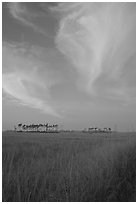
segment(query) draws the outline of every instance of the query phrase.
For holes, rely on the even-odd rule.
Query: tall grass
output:
[[[83,202],[91,201],[89,202],[124,201],[122,202],[131,201],[135,201],[136,179],[136,158],[135,137],[132,135],[125,137],[120,135],[116,137],[113,135],[108,136],[104,135],[98,136],[87,135],[83,136],[76,136],[60,137],[56,135],[48,136],[30,135],[24,135],[20,133],[20,135],[14,136],[3,136],[3,201],[34,202],[46,201]]]

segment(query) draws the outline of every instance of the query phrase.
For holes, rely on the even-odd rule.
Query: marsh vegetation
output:
[[[69,133],[49,133],[45,134],[33,133],[24,133],[4,132],[3,135],[3,177],[2,184],[3,182],[2,195],[3,201],[9,202],[16,201],[33,202],[50,201],[55,202],[64,201],[73,202],[98,201],[102,202],[111,201],[136,201],[136,156],[135,133],[122,133],[100,134],[93,134],[77,132]]]

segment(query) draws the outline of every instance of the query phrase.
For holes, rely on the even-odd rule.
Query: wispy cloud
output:
[[[20,2],[10,2],[6,5],[8,5],[9,11],[13,18],[14,18],[22,23],[22,24],[31,28],[35,31],[42,34],[42,35],[47,36],[47,35],[46,31],[42,30],[44,29],[36,25],[34,21],[38,16],[38,14],[33,13],[30,11],[28,11],[24,4]],[[49,35],[48,37],[50,37]]]
[[[136,17],[135,8],[135,3],[77,3],[73,4],[69,3],[60,4],[52,9],[52,10],[60,13],[61,17],[59,29],[56,38],[56,43],[58,48],[72,63],[77,71],[79,76],[77,81],[77,85],[80,89],[85,91],[90,94],[99,94],[102,96],[127,100],[135,96],[135,54],[136,50],[135,45],[136,41],[135,22]]]
[[[38,64],[38,59],[33,58],[33,57],[32,53],[27,53],[27,56],[25,52],[30,52],[29,51],[25,49],[27,48],[21,49],[15,45],[13,46],[7,43],[6,42],[3,46],[3,78],[3,91],[7,94],[11,96],[16,99],[19,104],[26,105],[29,107],[37,109],[44,113],[58,117],[60,117],[60,116],[52,105],[51,100],[51,96],[50,91],[51,87],[55,85],[58,82],[47,72],[49,71],[45,69],[46,70],[41,71],[40,67],[43,65],[39,62]]]

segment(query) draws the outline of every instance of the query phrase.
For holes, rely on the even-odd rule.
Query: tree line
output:
[[[30,124],[28,125],[20,123],[16,126],[18,127],[14,126],[14,130],[18,132],[58,132],[58,124],[49,125],[48,123],[44,124]]]

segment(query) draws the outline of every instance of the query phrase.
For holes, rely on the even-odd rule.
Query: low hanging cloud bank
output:
[[[61,18],[58,33],[55,40],[58,48],[73,64],[78,73],[77,86],[82,90],[92,95],[99,95],[109,98],[128,100],[135,98],[135,72],[136,67],[135,60],[136,47],[135,49],[136,39],[136,21],[135,3],[62,3],[50,10],[60,13]]]
[[[41,69],[39,68],[43,65],[41,63],[37,61],[36,57],[34,58],[32,53],[29,53],[29,50],[22,46],[15,44],[17,45],[13,45],[6,43],[4,43],[3,48],[3,67],[4,72],[2,78],[3,90],[5,94],[7,94],[17,100],[16,101],[16,102],[23,105],[27,105],[29,107],[39,110],[44,113],[58,117],[60,117],[60,116],[57,112],[50,104],[51,97],[50,92],[50,88],[56,84],[58,82],[51,77],[46,69],[41,73]],[[37,66],[38,63],[40,67]]]

